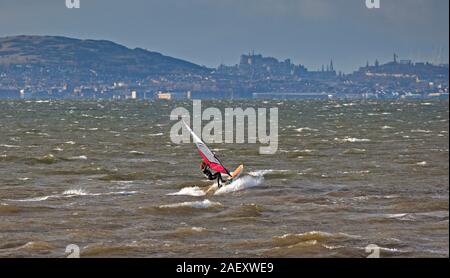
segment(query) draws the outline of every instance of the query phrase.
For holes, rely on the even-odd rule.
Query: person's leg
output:
[[[222,183],[226,181],[224,180],[223,179],[220,172],[216,173],[218,174],[218,176],[217,178],[218,184],[219,189],[222,185],[219,183],[222,182]]]
[[[217,183],[219,188],[222,186],[220,185],[221,177],[220,172],[217,172],[215,173],[211,176],[215,179],[217,179]]]
[[[208,180],[215,180],[217,178],[216,174],[212,174],[210,171],[208,175]]]
[[[212,174],[209,176],[209,180],[213,180],[217,179],[217,182],[219,189],[221,186],[220,182],[224,182],[224,181],[221,176],[221,173],[219,172],[215,172],[217,173]]]
[[[219,178],[220,173],[219,172],[215,172],[217,173],[212,174],[209,176],[209,180],[216,180],[217,178],[218,187],[220,187],[220,183]]]

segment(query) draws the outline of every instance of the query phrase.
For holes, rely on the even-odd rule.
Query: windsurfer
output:
[[[216,180],[217,178],[218,187],[220,188],[221,186],[220,182],[225,182],[225,180],[223,180],[220,172],[216,172],[213,174],[207,164],[206,164],[203,160],[200,165],[200,167],[203,173],[208,180]]]

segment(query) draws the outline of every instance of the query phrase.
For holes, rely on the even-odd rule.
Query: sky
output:
[[[0,0],[0,37],[18,35],[57,35],[85,39],[107,39],[131,48],[140,47],[210,67],[216,67],[220,64],[233,65],[238,63],[240,55],[252,51],[283,60],[289,58],[296,64],[303,64],[311,70],[317,70],[332,59],[336,70],[350,72],[369,61],[372,65],[377,58],[381,63],[391,61],[395,51],[401,59],[411,59],[415,61],[429,61],[435,63],[449,63],[449,0],[380,0],[380,9],[367,9],[365,0],[80,0],[80,9],[68,9],[64,0]]]

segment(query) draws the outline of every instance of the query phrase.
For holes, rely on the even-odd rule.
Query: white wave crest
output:
[[[184,202],[172,204],[164,205],[159,206],[159,208],[179,208],[186,207],[202,209],[213,207],[218,207],[222,206],[222,204],[218,202],[211,202],[210,200],[206,199],[202,201]]]
[[[262,177],[267,174],[272,173],[276,170],[268,169],[264,169],[266,170],[260,170],[249,172],[250,177],[251,176],[258,177]]]
[[[277,174],[288,173],[291,171],[289,170],[283,170],[277,169],[279,170],[269,169],[263,169],[265,170],[260,170],[249,172],[248,175],[255,177],[263,177],[267,175],[273,174]],[[306,151],[310,152],[312,151],[308,150]]]
[[[1,144],[0,143],[0,147],[11,148],[20,148],[20,146],[15,145]]]
[[[307,127],[301,127],[303,128],[299,128],[295,129],[295,131],[300,132],[300,133],[306,131],[317,132],[318,130],[319,129],[315,129]]]
[[[83,155],[79,156],[74,156],[69,158],[69,160],[86,160],[88,159],[87,156]]]
[[[118,191],[114,192],[96,193],[89,193],[82,189],[69,189],[60,194],[50,195],[45,196],[28,198],[24,199],[9,199],[5,201],[22,202],[36,202],[45,201],[50,199],[69,198],[81,196],[95,196],[116,195],[129,195],[139,193],[136,191]]]
[[[70,189],[65,191],[61,194],[64,195],[70,195],[83,196],[88,195],[88,193],[82,189]]]
[[[143,155],[146,153],[139,151],[133,150],[129,152],[130,154]]]
[[[170,193],[166,195],[176,196],[179,195],[194,196],[198,197],[201,196],[205,196],[206,194],[205,190],[204,192],[200,187],[187,187],[183,188],[179,191],[174,193]]]
[[[8,201],[25,202],[35,202],[44,201],[48,199],[57,196],[55,195],[51,195],[47,196],[37,197],[24,199],[10,200],[5,200]]]
[[[341,139],[339,138],[335,138],[334,140],[339,142],[342,143],[350,142],[351,143],[365,142],[369,142],[372,140],[368,139],[362,138],[364,139],[356,138],[346,137]]]
[[[248,175],[238,179],[234,181],[230,184],[224,186],[218,189],[214,194],[215,195],[227,194],[228,193],[239,191],[257,186],[261,184],[264,180],[264,178],[262,174],[259,176],[252,176]]]

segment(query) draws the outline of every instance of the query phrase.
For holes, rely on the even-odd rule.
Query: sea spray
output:
[[[259,176],[252,176],[248,175],[234,181],[230,184],[222,187],[217,190],[214,194],[215,195],[220,195],[229,193],[243,190],[254,187],[259,185],[263,182],[264,178],[263,175]]]

